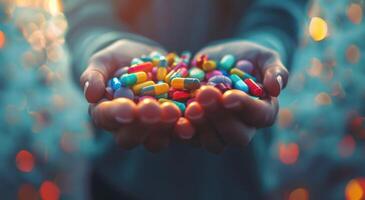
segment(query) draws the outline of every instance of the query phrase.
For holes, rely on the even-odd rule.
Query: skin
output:
[[[237,146],[241,147],[247,145],[254,135],[256,128],[271,126],[275,120],[278,110],[278,103],[276,98],[286,84],[288,77],[288,73],[275,52],[253,43],[242,41],[223,42],[203,49],[196,55],[206,54],[212,59],[219,59],[226,54],[233,54],[239,59],[246,59],[252,61],[256,66],[265,88],[269,95],[262,100],[254,100],[243,92],[236,90],[227,91],[223,94],[214,87],[204,86],[197,92],[196,101],[188,106],[183,118],[178,108],[173,104],[168,102],[161,104],[152,99],[146,99],[136,104],[131,100],[123,98],[118,98],[111,101],[103,99],[107,80],[111,78],[116,70],[122,67],[127,66],[132,58],[148,54],[153,51],[166,52],[158,47],[145,44],[131,40],[120,40],[95,54],[90,60],[89,65],[80,78],[80,83],[84,90],[85,97],[90,104],[90,114],[95,124],[100,127],[111,132],[120,146],[126,149],[131,149],[139,145],[143,144],[148,151],[155,152],[160,151],[168,146],[172,139],[176,139],[203,148],[212,153],[221,153],[226,146]],[[280,75],[281,82],[276,79]]]
[[[157,152],[167,147],[173,137],[176,136],[184,140],[191,138],[195,131],[191,124],[187,119],[181,117],[181,113],[177,106],[168,102],[160,104],[154,99],[145,99],[137,104],[130,100],[125,98],[118,98],[111,101],[104,99],[106,83],[113,75],[116,70],[129,64],[132,58],[147,55],[153,51],[158,51],[162,53],[166,53],[164,50],[156,46],[149,45],[130,40],[120,40],[94,54],[90,60],[89,65],[80,77],[80,83],[84,90],[85,99],[90,103],[90,114],[95,124],[100,127],[113,133],[118,144],[125,149],[131,149],[142,144],[151,152]]]
[[[244,59],[251,61],[254,65],[258,73],[258,78],[262,80],[264,88],[268,94],[263,99],[255,100],[245,93],[238,90],[233,90],[227,91],[223,94],[217,89],[211,86],[207,86],[201,87],[196,96],[197,102],[191,104],[187,107],[185,115],[196,128],[198,137],[203,148],[212,153],[219,153],[223,151],[226,146],[233,146],[242,147],[248,144],[253,137],[257,128],[267,127],[272,125],[275,121],[278,111],[278,102],[276,97],[279,95],[282,89],[286,85],[288,78],[288,71],[283,65],[277,53],[271,50],[257,44],[241,40],[222,42],[207,47],[203,49],[197,54],[198,56],[204,54],[208,55],[209,59],[220,60],[225,54],[233,54],[237,60]]]

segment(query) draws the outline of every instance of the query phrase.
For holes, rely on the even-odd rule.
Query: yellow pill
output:
[[[173,78],[171,82],[171,86],[176,89],[184,89],[191,90],[198,89],[200,87],[200,83],[199,79],[195,78]]]
[[[167,72],[167,71],[166,67],[158,67],[157,70],[156,77],[158,81],[161,81],[165,79]]]
[[[166,59],[169,67],[170,66],[175,62],[175,57],[177,57],[177,54],[175,53],[170,53],[166,55]]]
[[[154,96],[160,95],[168,92],[169,90],[169,85],[166,83],[158,83],[160,84],[156,84],[144,87],[141,91],[141,95]]]
[[[254,80],[255,82],[256,80],[256,78],[249,74],[237,68],[233,68],[232,70],[231,68],[230,74],[235,74],[239,76],[240,78],[244,80],[250,78]]]
[[[133,86],[132,88],[135,94],[139,94],[142,89],[143,88],[147,86],[153,85],[156,83],[153,81],[148,81],[141,83]]]
[[[216,62],[212,60],[210,60],[205,62],[204,62],[202,67],[204,71],[209,72],[215,69],[216,69]]]

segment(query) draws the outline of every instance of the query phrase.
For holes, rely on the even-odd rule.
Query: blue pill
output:
[[[231,79],[226,76],[222,75],[216,75],[218,76],[214,76],[208,80],[208,84],[211,85],[216,85],[221,83],[231,86],[232,84],[232,83]]]
[[[111,88],[115,91],[121,87],[121,83],[118,78],[114,77],[115,78],[111,79]]]
[[[238,75],[234,74],[233,73],[230,77],[231,81],[232,79],[233,86],[234,88],[245,92],[248,93],[249,89],[247,85]]]
[[[115,91],[114,94],[114,98],[127,98],[133,100],[134,98],[134,94],[132,90],[128,88],[124,87],[121,87]]]

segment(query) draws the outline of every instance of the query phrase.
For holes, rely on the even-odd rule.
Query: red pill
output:
[[[196,62],[196,66],[201,68],[203,66],[204,62],[206,62],[208,60],[208,56],[204,54],[202,55],[201,55],[197,58]]]
[[[189,99],[191,95],[190,94],[190,93],[185,91],[181,91],[177,90],[179,91],[175,91],[172,96],[172,99],[176,101],[185,101]]]
[[[128,73],[134,73],[138,72],[143,71],[147,73],[152,71],[153,65],[151,62],[144,62],[146,63],[142,63],[140,64],[134,65],[128,68]]]
[[[244,81],[247,85],[249,88],[249,92],[250,94],[255,96],[258,97],[262,97],[264,94],[263,88],[256,83],[256,82],[249,78],[247,79],[244,80]]]

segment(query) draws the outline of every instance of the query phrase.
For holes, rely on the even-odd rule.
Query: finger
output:
[[[119,129],[115,135],[117,143],[123,148],[127,150],[131,149],[141,144],[141,138],[140,134],[143,130],[143,128],[139,125],[142,124],[138,121],[134,121],[134,122],[124,125]]]
[[[215,45],[204,49],[197,54],[197,56],[204,54],[208,55],[209,59],[220,60],[225,54],[231,54],[235,56],[237,60],[243,59],[248,60],[255,64],[260,73],[260,76],[263,77],[263,83],[265,88],[268,92],[270,96],[277,97],[280,93],[282,89],[286,86],[288,79],[289,74],[287,69],[286,69],[281,61],[280,56],[274,51],[262,46],[256,44],[251,42],[241,41],[231,41],[233,42],[228,42],[223,45]]]
[[[190,122],[190,121],[183,117],[180,117],[176,123],[174,127],[174,136],[178,138],[179,139],[183,140],[187,140],[191,139],[194,135],[195,133],[195,129],[191,123]]]
[[[234,113],[240,119],[248,125],[256,127],[264,127],[271,126],[275,121],[278,110],[278,103],[276,97],[269,97],[265,100],[255,99],[249,96],[245,93],[241,91],[237,90],[231,90],[224,93],[222,100],[224,107]]]
[[[124,98],[118,98],[111,101],[104,101],[94,106],[92,106],[92,116],[97,125],[107,130],[114,130],[118,129],[121,125],[127,123],[131,123],[135,118],[136,106],[134,102],[128,99]]]
[[[198,93],[196,98],[199,104],[203,107],[204,111],[204,117],[208,119],[209,123],[215,126],[218,133],[223,139],[225,143],[235,146],[243,146],[248,144],[252,137],[254,133],[251,129],[246,126],[240,121],[233,116],[231,112],[227,111],[221,104],[222,96],[219,90],[214,87],[208,86],[204,86]]]
[[[269,94],[271,96],[275,97],[279,96],[280,93],[282,89],[286,86],[288,79],[289,74],[288,73],[287,69],[279,62],[281,61],[277,61],[275,62],[280,64],[273,64],[267,65],[266,69],[265,69],[263,77],[263,81],[264,87]]]
[[[193,124],[197,131],[196,130],[198,138],[199,137],[201,145],[208,151],[216,154],[221,153],[224,149],[224,145],[223,141],[219,138],[215,129],[211,127],[211,126],[208,122],[204,117],[204,113],[203,109],[199,103],[195,102],[194,102],[190,104],[189,104],[186,110],[185,114],[187,119]]]
[[[96,103],[101,99],[104,97],[106,85],[105,84],[105,79],[103,75],[98,71],[90,69],[87,69],[82,75],[80,81],[81,86],[83,89],[86,100],[90,103]]]
[[[181,113],[178,107],[172,103],[168,102],[164,102],[160,107],[161,107],[161,121],[158,125],[159,129],[159,131],[155,131],[149,134],[144,142],[145,148],[152,152],[157,152],[167,147],[170,141],[172,135],[171,134],[174,127],[174,125],[181,115]]]

